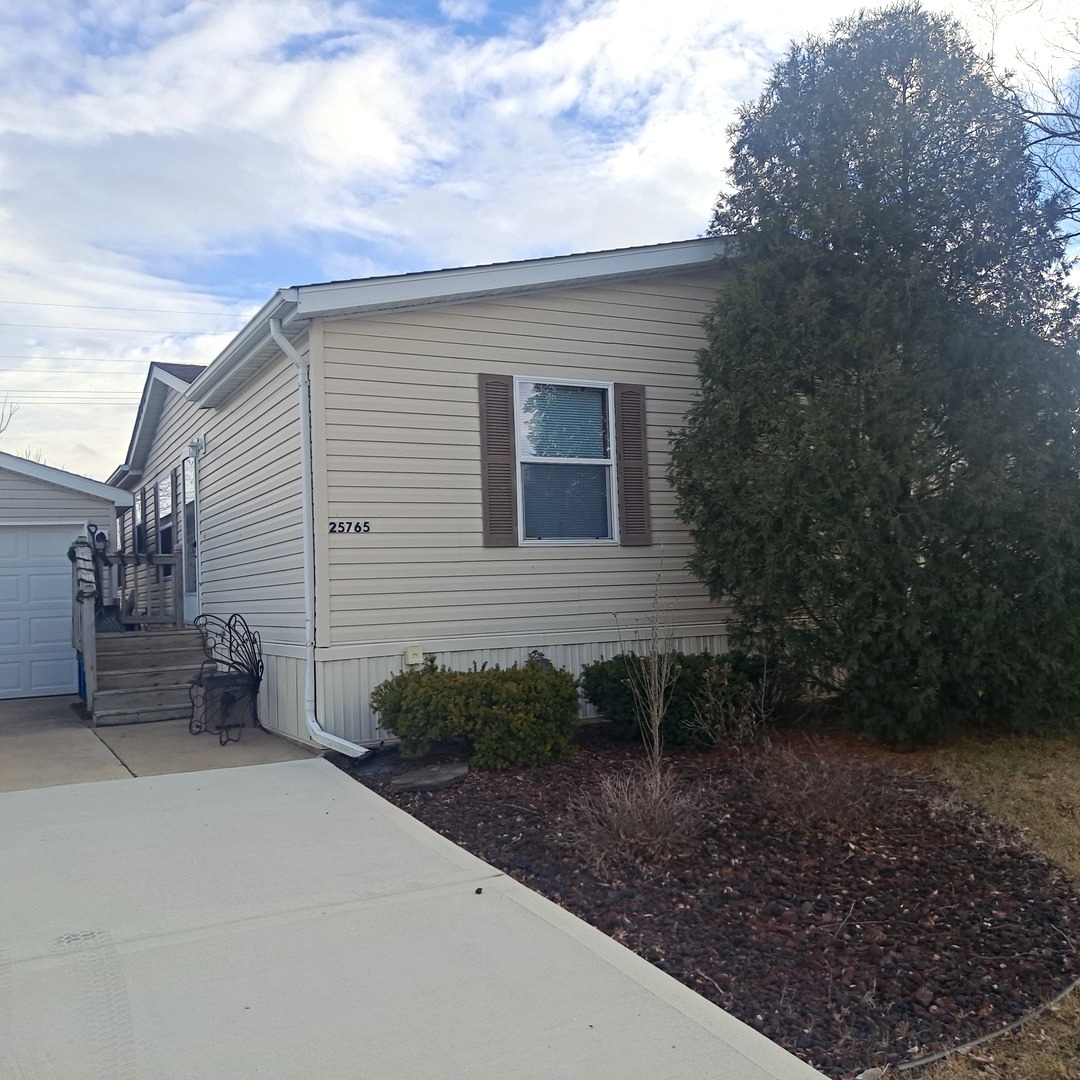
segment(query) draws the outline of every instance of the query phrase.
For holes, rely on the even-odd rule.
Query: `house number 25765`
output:
[[[342,533],[367,533],[371,531],[369,521],[329,521],[329,534]]]

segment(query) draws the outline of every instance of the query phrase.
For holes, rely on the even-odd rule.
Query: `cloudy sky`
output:
[[[48,0],[7,0],[0,12],[0,396],[17,406],[0,448],[103,480],[123,459],[149,360],[208,363],[278,286],[668,241],[700,235],[725,176],[728,126],[739,103],[756,97],[772,65],[793,39],[822,31],[857,5],[845,0],[489,0]],[[997,35],[998,56],[1019,45],[1036,57],[1057,13],[1045,7],[1005,19]],[[930,7],[953,10],[986,46],[985,24],[968,0],[938,0]]]

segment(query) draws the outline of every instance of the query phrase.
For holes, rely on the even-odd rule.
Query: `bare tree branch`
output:
[[[10,400],[6,394],[2,401],[0,401],[0,434],[2,434],[9,426],[13,418],[20,408],[19,404]]]
[[[1045,43],[1059,64],[1039,63],[1019,52],[1015,58],[1017,70],[998,77],[999,87],[1012,96],[1029,131],[1028,146],[1042,175],[1048,196],[1055,201],[1063,226],[1062,232],[1070,239],[1080,236],[1080,20],[1066,19],[1050,23],[1051,31]],[[1000,26],[1008,19],[1034,10],[1043,14],[1043,0],[971,0],[975,18],[987,24],[990,34],[990,65],[996,65],[995,47]]]

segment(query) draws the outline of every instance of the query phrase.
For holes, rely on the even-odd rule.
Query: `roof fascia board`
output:
[[[166,387],[182,395],[189,389],[189,384],[168,372],[162,371],[155,363],[151,364],[140,401],[125,461],[109,477],[109,483],[122,483],[126,480],[141,477],[145,456],[142,451],[144,432],[150,430],[151,439],[159,419],[166,397]]]
[[[4,469],[30,479],[47,483],[86,495],[110,501],[116,506],[127,507],[133,505],[133,496],[128,492],[107,484],[35,462],[0,451],[0,468]]]
[[[277,318],[284,328],[296,317],[297,289],[279,289],[209,366],[185,389],[186,397],[197,403],[201,403],[229,378],[239,373],[254,354],[271,340],[269,326],[271,318]]]
[[[620,278],[687,271],[710,264],[727,250],[727,238],[709,237],[687,241],[543,258],[474,267],[457,268],[343,282],[306,285],[278,290],[214,361],[184,390],[187,398],[205,408],[219,407],[232,397],[244,382],[246,368],[252,364],[260,351],[272,343],[269,327],[271,319],[277,319],[287,331],[290,323],[307,323],[316,318],[345,316],[388,309],[426,306],[488,296],[601,282]]]
[[[167,386],[181,394],[187,393],[190,383],[168,372],[162,370],[157,366],[152,364],[151,369],[154,378],[162,382]]]
[[[594,283],[625,277],[690,270],[709,263],[725,252],[726,242],[723,238],[708,238],[663,245],[562,256],[485,266],[459,268],[346,282],[299,286],[296,318],[336,317],[378,310],[445,303],[484,296]]]

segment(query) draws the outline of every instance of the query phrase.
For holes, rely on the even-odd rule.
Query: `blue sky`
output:
[[[50,464],[103,479],[122,460],[149,360],[208,363],[278,286],[683,239],[701,234],[725,175],[728,128],[740,103],[756,97],[773,63],[793,39],[822,32],[856,6],[848,0],[764,0],[751,6],[698,0],[53,0],[8,0],[0,12],[0,391],[19,406],[0,449],[40,456]],[[996,51],[1039,55],[1057,0],[1003,22]],[[966,0],[930,5],[955,11],[985,41],[984,26]]]

